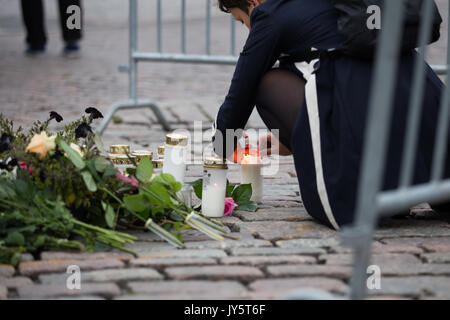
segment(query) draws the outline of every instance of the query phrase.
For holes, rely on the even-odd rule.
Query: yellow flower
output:
[[[44,131],[39,134],[34,135],[26,149],[27,153],[28,152],[39,154],[41,159],[45,157],[47,155],[48,151],[53,150],[55,147],[55,141],[56,135],[48,137],[46,133]]]

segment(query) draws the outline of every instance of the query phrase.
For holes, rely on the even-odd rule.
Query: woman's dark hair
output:
[[[230,13],[230,9],[234,8],[238,8],[248,14],[249,12],[249,7],[250,5],[249,0],[218,0],[218,5],[220,10],[227,13]]]

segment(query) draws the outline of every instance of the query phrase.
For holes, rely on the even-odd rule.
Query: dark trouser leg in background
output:
[[[22,14],[24,23],[26,30],[26,41],[29,46],[33,49],[39,49],[44,47],[47,39],[44,24],[44,10],[42,0],[21,0]]]
[[[79,6],[81,8],[81,0],[59,0],[58,3],[59,4],[60,22],[62,33],[63,40],[67,43],[72,43],[77,41],[81,39],[82,35],[81,29],[71,29],[67,28],[67,21],[73,12],[67,14],[67,8],[73,5]],[[82,13],[81,15],[81,21],[82,19]]]
[[[282,144],[290,150],[291,148],[291,138],[298,115],[304,101],[304,95],[305,81],[300,77],[292,72],[281,69],[272,69],[264,75],[260,83],[256,99],[256,105],[258,112],[266,126],[271,130],[279,129],[279,139]]]

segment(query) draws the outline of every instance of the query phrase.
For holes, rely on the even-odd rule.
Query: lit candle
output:
[[[163,173],[172,174],[176,180],[181,183],[184,183],[184,179],[186,170],[186,155],[187,137],[182,135],[176,134],[166,134],[166,142],[164,146]]]
[[[202,192],[202,212],[205,216],[212,217],[222,217],[224,214],[224,209],[226,190],[226,185],[227,165],[225,159],[215,158],[206,158],[204,162],[203,187]]]
[[[252,193],[251,200],[259,203],[262,201],[263,189],[263,177],[261,173],[262,163],[259,154],[258,150],[250,150],[244,155],[241,164],[241,184],[251,184],[252,188]]]

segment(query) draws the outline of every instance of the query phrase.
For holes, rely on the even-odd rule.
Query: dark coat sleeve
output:
[[[235,139],[226,139],[225,133],[227,129],[231,129],[235,130],[244,128],[253,110],[255,97],[259,82],[262,77],[274,64],[279,56],[279,46],[280,30],[271,18],[269,14],[258,7],[254,9],[251,15],[251,30],[242,52],[241,53],[232,79],[230,88],[225,100],[219,110],[214,126],[213,140],[215,152],[222,156],[229,156],[234,150]]]

